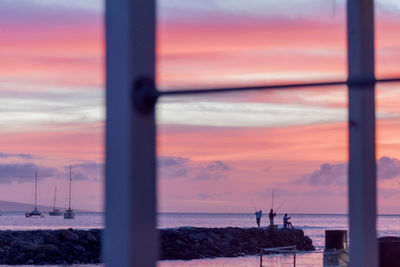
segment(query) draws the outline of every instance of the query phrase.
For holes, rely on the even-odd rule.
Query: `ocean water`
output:
[[[0,218],[0,230],[24,230],[47,229],[64,229],[68,228],[83,229],[104,228],[104,214],[89,212],[76,213],[76,218],[73,220],[66,220],[61,216],[49,216],[47,215],[43,218],[25,218],[24,212],[3,212]],[[324,215],[302,214],[291,215],[291,220],[295,228],[303,229],[305,234],[310,236],[317,251],[313,253],[300,253],[296,254],[296,262],[297,266],[322,266],[322,253],[324,246],[324,236],[325,230],[336,229],[348,229],[348,220],[347,215]],[[254,214],[230,214],[190,213],[162,213],[158,215],[158,228],[172,228],[185,226],[200,227],[256,227]],[[176,260],[172,261],[158,261],[158,267],[215,267],[223,266],[242,267],[259,266],[260,256],[248,256],[244,257],[204,259],[185,261]],[[378,218],[378,236],[400,236],[400,215],[380,215]],[[293,254],[286,255],[264,255],[263,260],[263,265],[279,267],[288,266],[293,266]],[[282,215],[278,214],[275,220],[275,224],[282,226]],[[263,216],[261,222],[262,226],[266,226],[268,222],[267,216]],[[87,267],[95,265],[85,265]],[[98,267],[103,265],[96,265]]]
[[[62,217],[64,216],[50,216],[46,213],[44,217],[40,218],[25,218],[25,212],[2,212],[0,219],[0,230],[30,230],[45,229],[49,230],[74,228],[75,229],[95,229],[104,228],[104,214],[96,212],[75,212],[75,219],[71,220],[67,220]]]
[[[296,254],[296,266],[322,266],[325,230],[348,230],[348,215],[291,214],[291,220],[295,228],[303,229],[304,233],[312,239],[313,243],[316,248],[316,252],[310,253],[300,253]],[[184,226],[205,227],[256,227],[255,216],[252,214],[206,214],[170,213],[159,214],[158,221],[158,228],[172,228]],[[245,256],[247,257],[206,259],[186,261],[160,261],[157,267],[209,267],[224,266],[241,267],[260,266],[260,256]],[[378,236],[400,236],[400,215],[379,215],[377,223]],[[293,255],[264,255],[263,260],[263,265],[276,267],[293,266]],[[275,223],[282,227],[283,215],[279,213],[275,218]],[[263,216],[261,222],[262,226],[267,226],[269,221],[267,216]]]
[[[172,228],[185,226],[202,227],[256,227],[256,223],[254,214],[224,214],[174,213],[165,213],[158,216],[158,228]],[[316,248],[323,248],[324,244],[324,231],[331,229],[343,230],[348,229],[348,222],[347,215],[323,215],[301,214],[290,215],[294,228],[303,229],[306,235],[310,236]],[[275,224],[282,228],[283,215],[279,213],[275,218]],[[268,226],[269,222],[268,216],[264,215],[261,220],[261,226]]]

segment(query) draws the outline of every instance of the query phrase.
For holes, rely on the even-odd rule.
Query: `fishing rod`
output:
[[[274,196],[274,189],[272,189],[272,194],[271,207],[273,210]]]
[[[256,206],[255,208],[254,202],[255,201],[251,200],[252,206],[254,210],[254,213],[258,212],[257,211]],[[250,219],[253,220],[254,216],[253,214],[250,214]]]
[[[291,216],[288,218],[292,218],[294,214],[298,209],[300,206],[301,205],[296,205],[298,206],[294,209],[296,210],[293,210],[293,213],[289,214]],[[294,230],[293,224],[292,227]]]
[[[275,211],[277,213],[279,210],[287,200],[286,198],[285,201],[284,199]]]
[[[294,210],[292,214],[293,214],[297,211],[300,206],[301,205],[297,205],[296,209]]]
[[[254,204],[254,202],[255,201],[251,200],[254,211],[256,212],[257,210]]]

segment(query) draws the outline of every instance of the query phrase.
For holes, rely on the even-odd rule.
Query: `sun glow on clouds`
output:
[[[216,86],[262,84],[309,80],[344,80],[346,76],[346,52],[345,1],[322,1],[316,0],[294,1],[247,1],[225,0],[198,1],[173,0],[175,1],[159,1],[158,18],[158,67],[158,84],[161,89],[191,87],[196,88]],[[399,50],[394,48],[400,46],[400,39],[392,33],[399,23],[399,4],[392,1],[377,1],[377,76],[398,74]]]
[[[344,121],[347,113],[347,109],[329,108],[321,108],[303,105],[292,104],[260,103],[236,103],[209,101],[208,102],[195,101],[191,102],[168,104],[160,104],[159,122],[163,124],[181,124],[203,126],[232,127],[284,127],[298,125],[303,125],[317,123],[323,123]]]
[[[347,122],[347,115],[346,94],[343,88],[330,89],[324,88],[319,88],[325,92],[320,94],[315,90],[305,91],[307,90],[292,90],[285,92],[270,92],[256,93],[252,92],[237,94],[230,94],[225,100],[223,96],[217,96],[199,97],[195,99],[188,97],[170,97],[160,100],[157,106],[157,118],[159,124],[164,124],[221,127],[285,127],[323,123],[323,124],[330,123]],[[381,119],[396,118],[400,117],[400,113],[397,108],[397,104],[393,103],[393,107],[377,112],[377,118]],[[387,102],[394,100],[393,96],[398,93],[387,90],[381,93]]]
[[[4,95],[0,99],[0,110],[4,116],[0,117],[0,126],[4,132],[15,131],[26,131],[27,127],[30,127],[30,131],[39,131],[55,129],[59,126],[65,126],[65,124],[77,124],[72,129],[79,128],[79,124],[83,125],[97,123],[104,120],[104,106],[101,104],[103,100],[103,94],[101,91],[85,90],[81,90],[76,95],[69,90],[58,89],[39,92],[26,93],[21,97],[21,93],[13,94],[12,91],[2,91],[0,95]]]
[[[39,203],[47,205],[56,184],[60,186],[60,207],[66,203],[62,196],[67,180],[60,173],[66,165],[97,164],[101,165],[104,159],[103,143],[104,125],[103,57],[104,53],[103,34],[103,0],[67,1],[35,0],[5,0],[0,2],[0,104],[1,117],[0,126],[2,130],[0,134],[1,152],[7,154],[29,153],[36,156],[32,158],[1,158],[0,165],[10,171],[16,171],[11,167],[15,166],[23,172],[23,176],[28,178],[22,183],[20,179],[0,186],[1,200],[32,203],[32,194],[33,170],[39,166],[43,173],[47,168],[59,171],[43,177],[40,186]],[[94,171],[92,167],[87,174],[88,179],[82,179],[82,172],[76,169],[73,196],[74,208],[88,210],[102,210],[103,199],[102,172]],[[1,182],[8,177],[1,177]]]
[[[325,163],[336,165],[346,161],[346,95],[344,87],[333,90],[295,90],[280,92],[259,92],[190,98],[162,98],[158,106],[159,139],[158,150],[160,156],[186,159],[173,167],[160,166],[160,211],[251,211],[250,199],[261,202],[270,197],[271,188],[281,188],[279,198],[293,196],[293,203],[300,202],[311,212],[321,211],[314,199],[319,199],[324,208],[331,207],[331,212],[343,212],[346,206],[343,188],[316,188],[306,184],[293,184],[302,175],[309,174]],[[104,157],[103,138],[104,115],[103,68],[104,45],[102,0],[71,1],[61,0],[5,0],[0,2],[0,110],[3,115],[0,119],[0,139],[1,155],[30,154],[35,158],[1,158],[0,164],[29,167],[34,165],[61,170],[68,164],[101,166]],[[280,1],[244,0],[208,0],[202,1],[158,0],[157,82],[160,88],[206,87],[333,79],[346,79],[344,0],[329,1],[321,0]],[[394,0],[377,1],[377,50],[378,73],[390,74],[397,71],[400,58],[397,48],[400,43],[393,30],[399,22],[399,2]],[[398,119],[397,88],[380,92],[379,134],[382,138],[380,155],[399,159]],[[74,198],[83,208],[100,210],[102,206],[102,183],[99,175],[88,169],[87,179],[78,180]],[[30,202],[31,185],[27,183],[12,183],[0,186],[0,194],[4,200]],[[62,180],[43,179],[43,192],[52,192],[54,184]],[[397,188],[392,179],[383,185],[381,189]]]
[[[158,151],[160,155],[182,157],[188,159],[168,169],[160,165],[160,211],[184,211],[191,212],[191,208],[201,211],[221,212],[227,209],[238,212],[249,212],[249,203],[242,201],[252,199],[257,203],[262,203],[271,198],[270,191],[275,188],[281,202],[289,197],[292,203],[285,204],[285,210],[293,211],[300,202],[303,207],[297,212],[346,212],[347,185],[345,181],[347,175],[343,167],[340,172],[329,173],[331,178],[340,180],[337,186],[324,182],[323,178],[315,176],[316,184],[298,182],[301,178],[311,174],[321,166],[341,166],[347,159],[347,100],[345,88],[321,89],[314,90],[299,90],[255,92],[232,94],[211,95],[194,99],[190,97],[174,98],[167,98],[159,104],[159,126]],[[400,94],[399,85],[378,85],[377,90],[378,146],[379,158],[391,157],[395,163],[400,159],[400,142],[398,137],[400,113],[395,100]],[[393,178],[389,180],[381,179],[378,184],[379,191],[384,197],[380,202],[380,213],[399,212],[399,208],[390,204],[400,193],[388,192],[389,187],[400,189],[400,174]],[[232,168],[213,174],[215,179],[193,181],[193,173],[187,171],[186,167],[197,168],[218,160]],[[209,206],[207,201],[216,200],[214,205]],[[192,200],[195,196],[198,200],[195,206]],[[322,206],[315,205],[316,198]],[[217,201],[228,201],[221,204]],[[216,179],[222,175],[224,179]],[[170,178],[166,179],[167,173]]]
[[[215,85],[220,86],[231,84],[253,84],[290,81],[326,79],[345,79],[345,32],[343,11],[332,17],[331,5],[327,6],[324,1],[309,0],[297,2],[289,1],[278,2],[270,1],[246,1],[222,0],[208,1],[207,6],[202,2],[174,1],[160,1],[158,29],[158,79],[160,88],[179,87],[194,87]],[[343,9],[343,4],[341,0],[337,3],[338,9]]]

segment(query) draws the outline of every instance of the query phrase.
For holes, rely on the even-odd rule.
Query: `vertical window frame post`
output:
[[[347,0],[347,21],[348,55],[349,115],[349,210],[350,232],[350,266],[378,267],[378,251],[376,229],[376,166],[375,143],[375,94],[374,37],[374,11],[373,0]]]
[[[106,0],[106,160],[106,225],[103,251],[106,265],[122,267],[135,266],[144,266],[149,267],[156,266],[158,255],[158,243],[156,225],[156,153],[155,98],[151,99],[155,90],[154,86],[155,70],[155,31],[156,19],[155,0]]]

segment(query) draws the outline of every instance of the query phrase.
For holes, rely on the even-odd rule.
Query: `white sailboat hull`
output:
[[[54,211],[50,211],[49,214],[51,216],[60,216],[64,214],[60,211],[58,210],[52,210]]]
[[[75,217],[75,213],[71,210],[67,210],[64,214],[64,219],[74,219]]]
[[[44,217],[43,213],[37,210],[32,210],[34,211],[25,213],[25,217],[28,218],[36,218],[34,217],[39,218]]]

